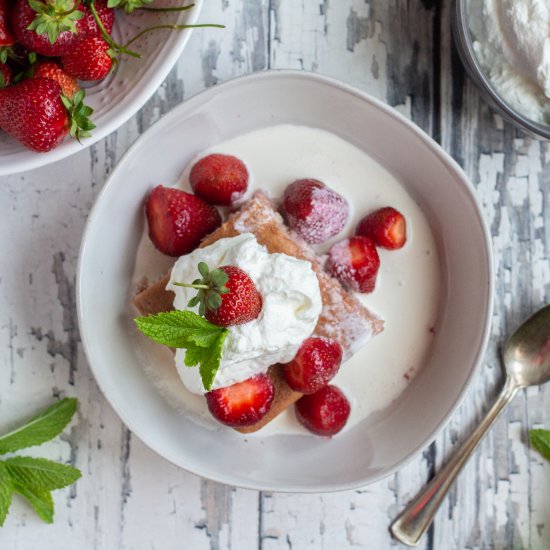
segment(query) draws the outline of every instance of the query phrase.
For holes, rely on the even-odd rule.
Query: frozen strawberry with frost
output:
[[[273,401],[274,393],[274,387],[270,378],[265,374],[259,374],[242,382],[208,392],[205,396],[210,413],[220,422],[228,426],[236,428],[253,425],[262,419],[270,409]]]
[[[288,224],[309,244],[320,244],[341,232],[347,221],[349,213],[349,207],[347,201],[340,195],[320,181],[315,179],[300,179],[289,185],[284,192],[282,206]]]
[[[215,208],[194,195],[175,188],[169,188],[159,185],[153,189],[148,197],[146,205],[146,214],[149,230],[149,235],[156,248],[165,254],[172,256],[180,256],[194,250],[205,236],[221,225],[221,216]]]
[[[217,154],[211,154],[196,162],[192,167],[189,178],[191,186],[195,194],[210,204],[229,206],[242,197],[247,190],[249,177],[248,171],[244,163],[239,159],[231,155]]]
[[[315,393],[330,382],[338,371],[342,361],[343,351],[341,345],[336,341],[320,337],[310,337],[303,342],[293,360],[283,366],[285,379],[289,386],[296,391],[306,394]]]
[[[307,429],[316,435],[325,436],[332,436],[342,430],[346,423],[349,417],[351,409],[349,401],[340,389],[333,385],[327,385],[315,393],[309,395],[305,395],[297,401],[295,408],[296,416],[299,422]]]
[[[380,264],[379,256],[374,243],[370,238],[362,236],[355,236],[348,239],[342,240],[332,246],[328,254],[327,268],[333,276],[337,278],[344,285],[356,291],[363,293],[371,292],[375,289],[376,279]]]
[[[406,222],[404,217],[399,211],[392,207],[385,207],[379,209],[364,217],[357,226],[356,235],[362,235],[371,238],[377,246],[393,250],[398,249],[403,247],[407,238]]]

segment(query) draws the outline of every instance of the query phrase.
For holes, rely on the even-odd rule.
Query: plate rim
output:
[[[82,143],[75,140],[65,142],[60,146],[46,153],[38,153],[25,149],[21,152],[32,154],[29,159],[19,160],[0,159],[0,176],[14,175],[29,171],[55,163],[85,150],[94,145],[117,130],[139,111],[161,86],[179,58],[188,42],[194,29],[189,28],[173,34],[167,40],[164,47],[165,54],[161,61],[156,65],[156,69],[153,73],[156,77],[149,80],[142,79],[143,86],[133,102],[127,105],[103,126],[95,129],[91,136]],[[196,24],[201,12],[204,0],[194,0],[194,8],[188,12],[189,18],[185,24]]]
[[[221,84],[201,91],[163,115],[134,141],[115,166],[95,200],[85,225],[78,257],[76,276],[76,296],[77,314],[83,349],[91,371],[106,400],[129,430],[159,456],[178,467],[197,476],[234,487],[253,490],[286,493],[305,493],[312,494],[352,490],[375,483],[399,471],[434,441],[445,428],[464,400],[474,377],[482,364],[489,340],[494,302],[494,263],[491,234],[480,203],[475,195],[473,186],[460,166],[439,144],[419,127],[393,107],[355,87],[328,76],[305,71],[288,69],[270,69],[230,79]],[[86,245],[100,204],[113,186],[114,179],[128,157],[146,140],[149,133],[159,124],[167,124],[182,111],[207,102],[212,97],[228,89],[258,80],[287,78],[320,83],[355,96],[382,111],[410,131],[419,139],[455,173],[476,213],[484,236],[483,249],[487,266],[485,317],[482,336],[475,354],[476,359],[463,386],[440,424],[406,456],[387,471],[365,479],[361,478],[352,482],[332,484],[320,484],[316,486],[280,485],[250,481],[235,483],[230,475],[220,472],[214,473],[198,469],[194,470],[182,465],[178,457],[159,451],[148,443],[148,439],[110,398],[104,390],[90,358],[91,354],[83,321],[82,302],[82,266],[87,249]]]

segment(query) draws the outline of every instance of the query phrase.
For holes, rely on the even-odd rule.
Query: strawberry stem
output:
[[[176,286],[188,288],[202,289],[209,290],[211,286],[204,284],[191,284],[176,282],[172,283]]]
[[[165,29],[172,30],[181,30],[189,28],[225,28],[225,25],[211,24],[182,25],[165,24],[167,25],[160,25],[151,27],[144,30],[139,33],[135,36],[122,47],[126,48],[137,40],[142,36],[149,32],[157,30]]]

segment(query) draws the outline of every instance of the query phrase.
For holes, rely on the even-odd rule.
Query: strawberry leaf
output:
[[[123,8],[127,14],[132,13],[134,10],[139,9],[153,2],[153,0],[108,0],[108,8]]]
[[[27,29],[35,31],[38,35],[42,35],[46,34],[51,44],[55,43],[60,33],[65,32],[78,33],[75,22],[85,16],[84,13],[77,9],[77,2],[73,0],[57,0],[45,2],[37,0],[28,0],[28,4],[37,14]]]
[[[90,131],[94,129],[95,125],[89,118],[93,111],[94,110],[84,103],[85,94],[85,90],[80,90],[73,96],[72,100],[61,94],[61,99],[68,113],[70,126],[70,135],[79,141],[83,138],[90,137]]]

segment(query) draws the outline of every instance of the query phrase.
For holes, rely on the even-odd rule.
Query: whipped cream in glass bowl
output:
[[[509,121],[536,137],[550,138],[550,5],[547,0],[457,0],[453,20],[453,28],[456,45],[463,62],[471,77],[492,105]]]
[[[296,354],[301,343],[312,334],[321,312],[322,304],[318,279],[309,262],[280,253],[270,254],[265,247],[259,244],[252,233],[244,233],[235,237],[220,239],[208,246],[198,249],[178,259],[173,267],[167,289],[175,293],[174,305],[176,309],[198,311],[198,306],[188,309],[187,304],[196,293],[196,289],[177,286],[174,282],[191,282],[199,276],[198,267],[199,262],[204,262],[212,269],[225,265],[234,265],[245,271],[251,278],[262,297],[262,309],[258,318],[250,322],[228,327],[229,333],[223,347],[221,364],[215,378],[212,389],[228,386],[267,371],[270,365],[289,362]],[[200,394],[205,392],[198,368],[184,366],[185,349],[177,349],[175,356],[175,362],[180,378],[190,392]]]

